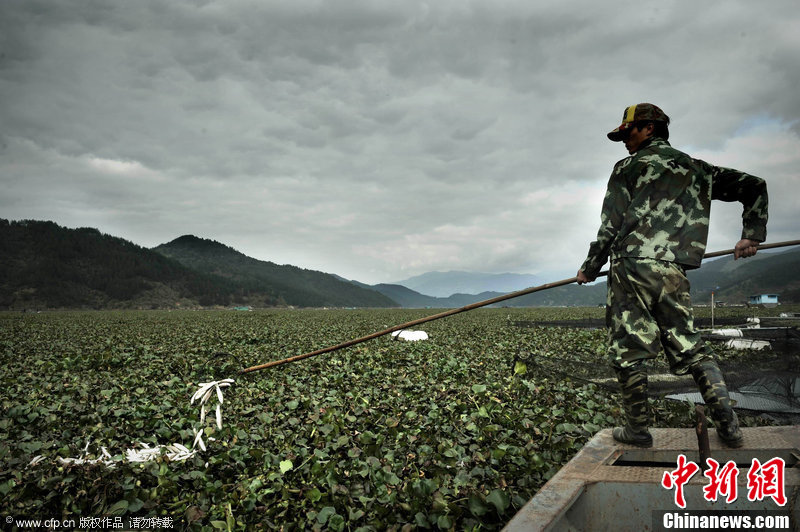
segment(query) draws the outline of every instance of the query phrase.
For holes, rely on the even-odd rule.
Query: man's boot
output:
[[[647,373],[640,368],[634,368],[616,369],[617,377],[620,387],[627,420],[627,424],[623,427],[614,428],[612,434],[614,439],[622,443],[631,444],[642,447],[650,447],[654,444],[652,437],[648,430],[649,423],[647,393]]]
[[[738,423],[738,418],[732,407],[726,384],[716,361],[712,359],[705,359],[692,366],[691,373],[702,395],[704,401],[711,410],[711,416],[715,423],[718,436],[729,447],[737,448],[743,445],[743,436]]]

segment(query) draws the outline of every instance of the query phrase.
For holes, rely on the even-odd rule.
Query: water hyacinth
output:
[[[232,385],[235,381],[231,378],[199,384],[198,390],[191,396],[190,405],[199,399],[200,403],[200,430],[193,426],[194,439],[191,449],[179,443],[164,445],[151,446],[143,442],[138,443],[138,447],[131,448],[125,451],[123,458],[129,462],[139,463],[155,460],[163,455],[169,460],[174,462],[187,460],[198,453],[197,447],[203,451],[208,451],[203,438],[203,426],[206,415],[206,404],[216,391],[218,402],[215,409],[215,422],[218,429],[222,430],[222,413],[221,406],[224,400],[222,389]],[[58,457],[57,460],[61,465],[78,466],[102,464],[109,468],[115,467],[115,460],[105,446],[100,448],[100,456],[93,458],[88,453],[90,444],[88,441],[80,457]],[[43,455],[37,455],[29,462],[28,467],[34,467],[46,460]]]
[[[255,529],[284,524],[298,530],[364,530],[409,529],[500,530],[514,514],[597,430],[620,423],[618,391],[576,380],[582,374],[595,381],[606,376],[589,370],[605,363],[604,308],[487,309],[430,324],[427,342],[393,341],[389,335],[353,349],[291,365],[241,381],[236,375],[240,360],[213,361],[221,376],[235,377],[236,397],[220,384],[225,400],[219,407],[232,417],[220,432],[216,424],[217,388],[210,385],[189,405],[200,384],[217,378],[197,376],[209,366],[208,354],[226,345],[246,362],[305,352],[312,348],[420,317],[427,310],[271,310],[258,313],[198,312],[52,313],[0,316],[0,356],[5,356],[7,406],[0,419],[0,504],[20,515],[42,515],[44,505],[55,515],[111,515],[129,505],[122,517],[169,515],[185,529]],[[691,413],[682,402],[658,401],[652,404],[653,426],[686,428]],[[88,437],[94,438],[87,459],[103,457],[99,447],[106,444],[117,468],[106,472],[104,465],[67,467],[56,473],[56,456],[80,456]],[[559,319],[598,322],[598,328],[541,325]],[[178,441],[190,452],[173,456],[169,448],[147,449]],[[743,352],[719,347],[722,358],[741,360]],[[772,352],[746,354],[763,365]],[[753,310],[730,308],[731,316],[752,315]],[[199,430],[207,452],[192,444]],[[153,458],[143,464],[128,461],[132,458]],[[37,454],[45,457],[25,469]],[[750,427],[762,418],[749,417]]]

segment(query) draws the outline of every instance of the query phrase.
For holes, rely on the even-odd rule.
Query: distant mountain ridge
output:
[[[537,277],[530,274],[522,274],[508,273],[494,274],[460,271],[434,271],[415,276],[392,284],[404,286],[421,294],[436,297],[448,297],[454,294],[476,294],[486,292],[508,293],[544,283]]]
[[[216,241],[185,235],[151,250],[91,228],[68,229],[46,221],[11,221],[0,219],[0,309],[56,308],[186,308],[249,305],[256,307],[365,307],[454,308],[489,299],[516,290],[484,291],[475,294],[457,293],[444,297],[426,295],[399,284],[368,285],[331,274],[254,259]],[[729,257],[706,262],[701,269],[689,272],[694,304],[708,304],[712,289],[718,302],[744,303],[749,295],[777,292],[782,303],[800,303],[800,280],[794,272],[800,271],[800,247],[785,251],[759,253],[755,258],[736,261]],[[498,306],[594,306],[605,304],[605,281],[586,286],[568,285],[500,302]],[[455,286],[466,278],[495,277],[491,274],[464,274],[457,271],[454,282],[443,281],[443,286]],[[544,283],[539,280],[513,276],[526,287]],[[437,277],[422,275],[421,279]],[[434,272],[441,279],[442,272]]]
[[[68,229],[51,222],[25,220],[16,222],[0,219],[0,308],[175,308],[244,305],[260,307],[286,306],[393,307],[399,305],[382,294],[341,281],[329,274],[288,266],[282,266],[250,258],[229,247],[213,241],[187,235],[151,250],[89,228]]]
[[[334,275],[287,265],[278,265],[272,262],[254,259],[218,242],[189,235],[184,235],[168,243],[157,246],[153,250],[180,263],[193,270],[230,280],[238,287],[242,296],[266,292],[273,298],[286,304],[307,307],[396,307],[397,303],[376,291],[363,288],[341,280]]]
[[[692,300],[694,304],[709,304],[712,290],[715,294],[715,300],[729,304],[742,304],[747,302],[749,296],[766,293],[777,293],[783,303],[800,303],[800,279],[792,273],[800,270],[800,247],[780,251],[760,252],[754,258],[735,260],[730,256],[704,262],[701,268],[689,271],[687,275],[691,283]],[[586,286],[568,285],[539,292],[501,302],[500,306],[592,306],[605,304],[606,284],[602,277],[599,282]],[[466,305],[539,284],[556,281],[552,279],[543,282],[538,281],[514,290],[481,293],[476,295],[454,294],[449,297],[434,297],[417,293],[400,284],[376,285],[372,287],[393,298],[404,306],[453,308]],[[420,279],[417,285],[439,279],[445,287],[461,282],[463,277],[450,284],[446,277],[448,272],[431,272],[411,279]],[[471,278],[480,282],[479,276],[492,274],[471,274]],[[428,289],[433,292],[443,293],[449,289]],[[409,291],[404,292],[401,287]]]

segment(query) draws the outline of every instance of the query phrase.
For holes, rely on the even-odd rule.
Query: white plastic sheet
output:
[[[399,339],[407,341],[417,341],[426,340],[430,337],[428,335],[425,331],[407,330],[403,329],[403,330],[393,332],[392,335],[395,339]]]

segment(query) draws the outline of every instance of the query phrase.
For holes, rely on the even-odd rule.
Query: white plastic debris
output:
[[[735,338],[725,342],[726,347],[737,349],[744,349],[761,350],[770,348],[770,341],[739,338]]]
[[[401,339],[407,341],[415,341],[426,340],[430,337],[428,335],[425,331],[407,330],[403,329],[392,333],[392,337],[396,339]]]
[[[105,447],[101,447],[101,455],[96,458],[90,458],[88,451],[90,443],[88,442],[84,449],[81,457],[58,457],[57,460],[61,465],[91,465],[102,464],[109,468],[115,468],[115,463],[112,456]],[[39,460],[34,464],[33,462],[28,465],[35,465],[41,462],[43,460]]]
[[[194,404],[197,399],[200,403],[200,429],[193,427],[194,438],[191,450],[180,443],[151,446],[146,443],[140,442],[137,448],[128,449],[124,455],[124,459],[130,462],[145,462],[154,460],[164,455],[171,461],[183,461],[195,455],[201,450],[206,452],[207,448],[203,440],[203,426],[206,415],[206,404],[211,397],[216,397],[218,401],[215,410],[215,423],[218,429],[222,429],[222,405],[224,400],[222,389],[231,386],[234,382],[233,378],[199,384],[199,389],[191,396],[190,404]],[[90,442],[87,442],[80,457],[59,457],[55,460],[62,465],[78,466],[100,464],[104,465],[109,468],[114,468],[116,464],[114,458],[105,447],[100,447],[100,456],[92,457],[89,453]],[[41,455],[37,455],[29,462],[28,467],[34,467],[46,459]],[[216,441],[210,437],[209,441]]]
[[[743,332],[739,329],[714,329],[711,334],[722,336],[739,338],[743,337]]]
[[[28,467],[32,467],[36,465],[43,460],[45,458],[41,455],[36,455],[31,461],[28,465]]]
[[[126,459],[130,462],[145,462],[157,459],[162,453],[162,449],[166,449],[165,455],[171,461],[183,461],[197,454],[197,451],[191,450],[180,444],[173,444],[165,446],[160,446],[150,447],[145,443],[140,443],[141,449],[128,449],[126,452]]]

